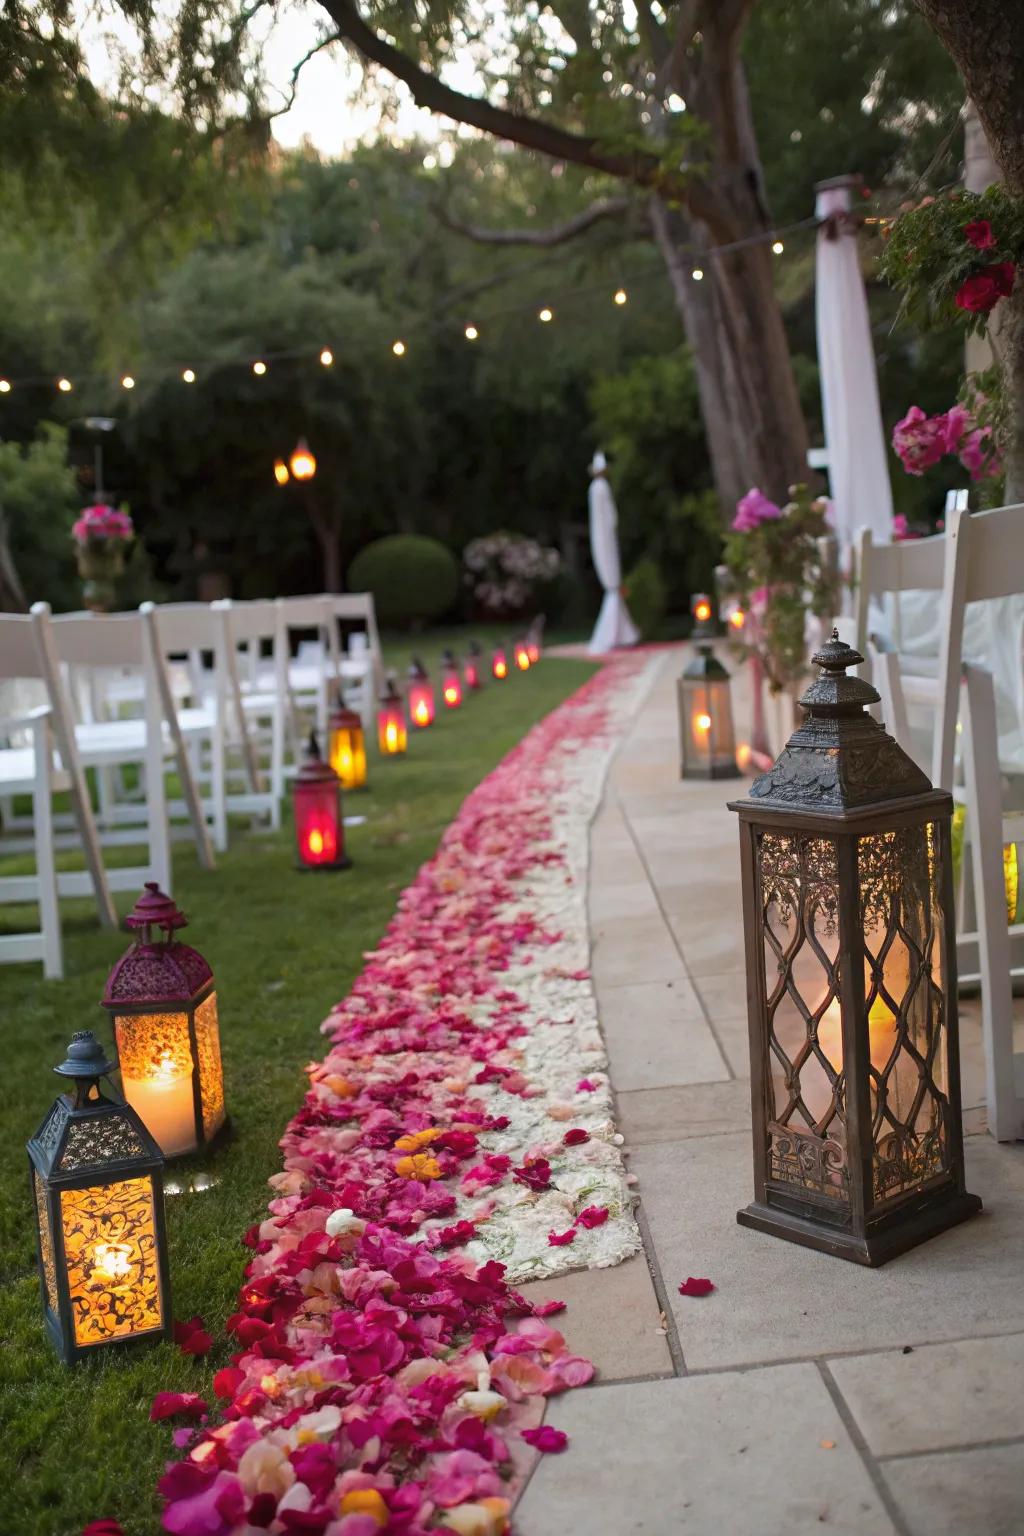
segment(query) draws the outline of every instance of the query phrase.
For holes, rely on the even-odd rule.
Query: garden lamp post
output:
[[[737,1215],[740,1223],[861,1264],[878,1265],[979,1211],[982,1202],[965,1190],[961,1116],[949,793],[931,788],[927,778],[864,708],[880,698],[872,685],[845,672],[863,659],[834,634],[812,659],[822,670],[800,701],[808,716],[772,767],[753,782],[748,799],[732,803],[740,819],[753,1113],[755,1199]]]
[[[298,868],[302,870],[337,870],[349,868],[351,863],[345,852],[341,784],[333,768],[321,759],[315,733],[311,732],[301,766],[293,784],[293,804]]]
[[[107,1344],[171,1336],[172,1318],[163,1207],[163,1160],[156,1141],[130,1103],[100,1093],[100,1080],[114,1068],[91,1031],[75,1032],[63,1062],[53,1070],[69,1082],[27,1147],[36,1217],[37,1249],[46,1330],[65,1363],[71,1363]]]
[[[124,1097],[141,1118],[166,1159],[206,1147],[226,1125],[226,1116],[216,992],[211,967],[197,950],[176,940],[176,932],[188,924],[184,915],[154,882],[149,882],[125,921],[136,940],[109,973],[101,1004],[111,1013]]]
[[[389,673],[384,690],[379,699],[376,720],[379,752],[384,756],[403,755],[407,749],[407,726],[403,700],[396,687],[393,674]]]
[[[328,749],[328,759],[344,790],[357,789],[366,786],[367,766],[364,731],[361,718],[355,711],[346,706],[339,690],[337,704],[328,719],[329,744]]]

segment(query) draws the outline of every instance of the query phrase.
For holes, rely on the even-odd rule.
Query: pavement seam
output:
[[[981,1340],[1019,1337],[1024,1333],[1024,1329],[1005,1329],[990,1333],[976,1333],[948,1338],[917,1340],[910,1346],[893,1343],[871,1346],[864,1345],[808,1354],[703,1366],[689,1366],[687,1375],[737,1374],[793,1364],[826,1362],[892,1353],[908,1348],[914,1350],[975,1342]]]
[[[671,1303],[658,1260],[642,1201],[635,1213],[643,1244],[645,1256],[659,1309],[664,1316],[666,1331],[665,1336],[675,1376],[682,1377],[689,1374]]]
[[[880,1465],[869,1448],[865,1439],[826,1362],[819,1359],[815,1363],[823,1383],[874,1487],[877,1495],[898,1536],[913,1536],[911,1531],[886,1481]]]
[[[911,1451],[884,1454],[880,1453],[877,1458],[880,1463],[885,1465],[947,1454],[963,1454],[973,1451],[1010,1447],[1024,1444],[1024,1436],[1012,1436],[951,1445],[928,1447]]]

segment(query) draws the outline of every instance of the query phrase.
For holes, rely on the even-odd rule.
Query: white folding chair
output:
[[[289,707],[287,684],[287,648],[279,612],[273,600],[239,602],[224,598],[210,605],[225,617],[225,668],[229,710],[243,755],[248,791],[244,796],[233,793],[228,796],[229,809],[269,814],[271,827],[275,830],[280,826]],[[270,646],[269,672],[261,657],[264,645]],[[265,780],[261,757],[266,757],[269,786]]]
[[[34,932],[0,935],[0,963],[42,960],[44,977],[59,980],[63,975],[63,950],[58,898],[53,819],[53,795],[57,789],[66,787],[66,777],[56,769],[50,707],[42,704],[27,713],[0,719],[0,765],[0,789],[4,796],[24,795],[31,796],[36,874],[0,876],[0,903],[37,903],[39,910],[39,929]],[[0,841],[0,857],[5,851]]]
[[[70,718],[76,717],[74,703],[89,694],[93,702],[92,718],[76,718],[72,731],[81,765],[95,769],[101,786],[105,776],[131,766],[139,770],[138,800],[112,797],[108,781],[98,817],[100,843],[112,846],[145,846],[146,858],[142,865],[112,868],[106,873],[111,889],[133,889],[152,879],[168,892],[171,888],[170,827],[165,777],[168,766],[177,772],[194,842],[204,867],[213,867],[213,854],[191,772],[185,732],[174,708],[166,709],[171,687],[145,615],[139,613],[51,615],[47,604],[35,604],[32,611],[46,640],[47,686],[51,696],[62,694]],[[104,680],[135,670],[142,679],[142,717],[115,714],[104,706]]]
[[[282,654],[277,657],[275,675],[278,687],[283,685],[288,696],[293,759],[297,763],[301,755],[301,712],[311,713],[322,744],[326,737],[330,686],[333,668],[328,636],[332,626],[330,599],[323,596],[295,596],[275,599],[284,643]],[[304,656],[291,660],[292,631],[315,631],[316,639],[307,645]]]
[[[366,733],[372,732],[376,701],[384,686],[384,668],[373,595],[368,593],[325,594],[331,617],[328,633],[334,677],[339,682],[348,703],[360,713]],[[360,650],[350,641],[347,654],[342,654],[339,642],[339,627],[341,623],[362,625],[365,636],[365,649]]]

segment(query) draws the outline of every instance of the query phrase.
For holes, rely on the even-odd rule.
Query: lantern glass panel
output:
[[[59,1304],[58,1297],[53,1239],[45,1190],[38,1170],[32,1169],[39,1240],[40,1255],[43,1273],[46,1302],[52,1313],[57,1314]]]
[[[212,992],[199,1005],[195,1012],[194,1025],[197,1059],[200,1073],[201,1103],[204,1137],[208,1141],[221,1129],[226,1117],[216,992]]]
[[[329,739],[329,763],[340,780],[343,789],[354,789],[364,786],[367,776],[364,737],[361,726],[354,724],[332,727]]]
[[[945,995],[943,988],[940,839],[937,826],[933,823],[861,837],[858,841],[858,871],[864,940],[865,999],[870,1041],[870,1090],[872,1125],[873,1191],[876,1202],[893,1198],[949,1170],[948,1105],[949,1062]]]
[[[155,1012],[115,1015],[114,1024],[124,1097],[140,1116],[167,1158],[191,1151],[197,1145],[193,1080],[193,1065],[188,1013],[184,1012]]]
[[[302,864],[313,867],[335,864],[340,858],[342,836],[338,786],[336,779],[330,778],[319,782],[297,783],[295,794],[295,823],[298,854]]]
[[[425,728],[433,722],[435,714],[433,688],[429,681],[415,681],[410,684],[408,697],[409,705],[409,714],[413,724],[420,728]]]
[[[382,755],[397,755],[405,752],[407,748],[407,728],[404,713],[400,703],[380,709],[377,719],[379,749]]]
[[[159,1330],[163,1326],[152,1177],[148,1175],[82,1189],[63,1189],[60,1193],[61,1224],[75,1345],[84,1347]]]
[[[712,659],[710,665],[720,676],[682,675],[678,683],[683,777],[734,777],[737,771],[729,676]],[[695,666],[700,667],[706,664],[701,659]]]

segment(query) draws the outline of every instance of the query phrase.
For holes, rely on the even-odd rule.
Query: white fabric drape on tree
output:
[[[870,527],[875,543],[892,540],[892,498],[879,400],[876,369],[865,288],[859,264],[855,225],[847,218],[855,177],[819,185],[815,213],[824,222],[818,231],[816,267],[816,314],[818,354],[826,446],[835,531],[844,555],[863,527]]]
[[[626,603],[621,591],[621,565],[617,534],[617,513],[612,492],[607,480],[605,455],[598,450],[590,467],[591,479],[589,491],[589,529],[593,562],[605,594],[589,647],[590,654],[601,654],[618,647],[635,645],[640,636],[630,617]]]

